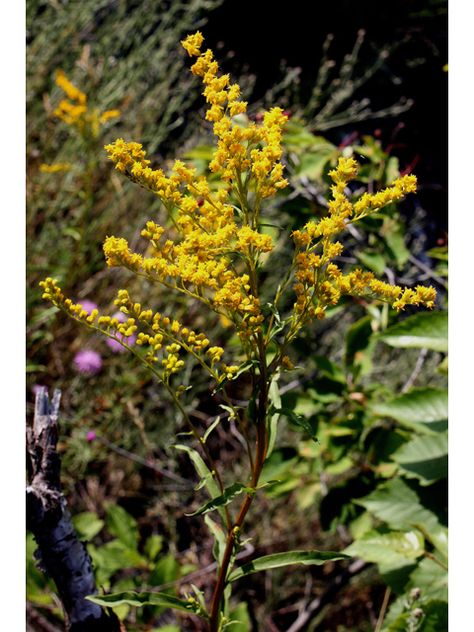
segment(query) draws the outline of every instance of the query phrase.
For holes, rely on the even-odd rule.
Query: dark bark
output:
[[[66,628],[69,632],[119,632],[121,628],[119,621],[113,612],[108,612],[84,598],[97,592],[90,557],[84,544],[79,539],[72,524],[66,501],[61,492],[60,475],[61,461],[56,449],[58,437],[58,417],[60,398],[60,390],[55,390],[51,404],[46,389],[41,389],[36,397],[33,427],[27,429],[28,471],[30,483],[26,490],[27,508],[27,528],[32,531],[38,546],[35,555],[41,569],[54,581],[65,612]]]

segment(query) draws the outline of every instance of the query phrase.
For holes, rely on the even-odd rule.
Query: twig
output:
[[[447,285],[446,281],[438,275],[430,268],[421,261],[411,254],[409,256],[409,261],[411,262],[431,278],[435,280],[435,281],[446,289]]]
[[[307,623],[316,616],[321,609],[351,578],[362,571],[368,564],[362,560],[356,560],[343,572],[339,575],[335,577],[326,590],[321,596],[316,598],[304,609],[286,632],[299,632],[300,630],[307,629]]]
[[[411,374],[403,386],[400,392],[404,393],[408,391],[411,387],[417,378],[423,366],[425,360],[428,353],[428,349],[421,349],[419,354],[414,368]]]
[[[26,606],[27,610],[27,623],[26,632],[62,632],[62,630],[55,625],[54,625],[39,613],[31,603],[27,602]]]
[[[136,454],[133,453],[111,442],[104,437],[101,436],[96,438],[103,443],[107,447],[118,454],[130,460],[150,469],[155,471],[161,475],[167,477],[180,483],[183,487],[183,488],[190,489],[194,488],[194,485],[190,484],[187,480],[166,469],[161,468],[154,463],[152,463]]]
[[[379,615],[376,626],[374,632],[380,632],[382,628],[383,623],[385,616],[391,593],[391,588],[387,586],[384,596]]]

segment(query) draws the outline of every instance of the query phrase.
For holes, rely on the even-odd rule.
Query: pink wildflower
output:
[[[96,374],[101,370],[103,362],[100,354],[90,349],[84,349],[75,354],[74,360],[74,364],[77,371],[83,374],[92,375]]]

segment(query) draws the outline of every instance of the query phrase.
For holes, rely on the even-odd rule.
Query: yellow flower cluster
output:
[[[205,87],[204,95],[210,106],[205,117],[214,123],[214,131],[217,137],[217,147],[209,167],[212,172],[219,172],[222,180],[229,183],[229,187],[213,192],[205,176],[196,176],[196,170],[176,160],[168,176],[162,169],[152,169],[141,144],[118,139],[105,147],[116,169],[137,183],[158,195],[173,219],[174,231],[167,229],[167,239],[163,236],[165,228],[149,221],[141,235],[151,242],[146,256],[133,253],[125,239],[113,237],[106,238],[104,249],[108,265],[115,266],[121,265],[203,301],[217,312],[238,326],[241,334],[247,336],[259,330],[262,320],[258,298],[252,292],[249,274],[234,257],[239,252],[254,270],[260,254],[272,251],[273,245],[271,237],[258,232],[258,212],[260,200],[271,195],[288,183],[283,178],[281,138],[286,117],[280,108],[274,108],[265,114],[261,126],[251,122],[247,127],[237,124],[232,118],[246,111],[246,103],[240,100],[240,86],[231,83],[228,75],[219,76],[217,64],[210,49],[201,55],[202,35],[198,32],[181,42],[190,56],[198,57],[191,71],[202,78]],[[239,222],[230,200],[232,189],[241,203],[244,221]],[[252,189],[255,193],[255,205],[251,211],[246,204],[247,194]]]
[[[150,365],[155,365],[160,359],[157,354],[162,351],[163,356],[161,360],[162,372],[160,376],[164,382],[184,367],[185,363],[179,356],[181,349],[195,357],[217,382],[227,379],[232,379],[238,370],[237,366],[228,366],[220,361],[225,351],[221,346],[210,346],[210,342],[204,333],[197,333],[185,327],[178,321],[148,309],[143,309],[140,303],[134,303],[126,290],[119,290],[115,304],[128,318],[122,322],[117,318],[99,314],[96,308],[90,314],[79,305],[66,298],[55,280],[49,277],[39,284],[43,289],[43,298],[50,301],[57,307],[77,320],[119,342],[129,349],[131,344],[127,339],[137,333],[136,346],[147,348],[144,360]],[[216,369],[213,365],[219,365]]]
[[[120,115],[120,111],[116,109],[105,111],[101,113],[97,108],[89,109],[87,102],[87,95],[78,88],[70,81],[62,70],[58,70],[55,77],[56,85],[61,88],[67,97],[67,99],[62,99],[53,113],[56,117],[62,120],[69,125],[76,127],[81,133],[90,133],[93,137],[97,137],[101,126],[111,119],[118,117]]]
[[[265,113],[262,124],[251,123],[246,127],[233,121],[233,117],[246,112],[247,102],[240,100],[241,91],[238,84],[231,83],[229,75],[218,75],[218,65],[210,49],[201,54],[203,35],[198,32],[187,37],[181,43],[190,56],[199,58],[190,69],[194,74],[202,78],[205,88],[203,94],[210,107],[206,113],[206,119],[214,123],[214,132],[218,139],[217,147],[209,167],[213,173],[219,172],[223,181],[239,181],[243,172],[250,172],[255,178],[256,192],[261,199],[275,194],[277,190],[285,187],[289,183],[283,177],[283,166],[279,161],[282,154],[281,141],[282,131],[287,119],[281,108],[276,107]]]
[[[356,221],[392,202],[400,200],[408,193],[416,191],[416,178],[412,175],[407,175],[400,178],[384,190],[374,194],[365,193],[359,200],[352,204],[345,193],[346,185],[357,176],[358,164],[354,159],[341,157],[338,162],[337,168],[328,172],[334,183],[332,187],[332,198],[328,204],[328,215],[318,221],[310,221],[300,230],[294,231],[292,235],[296,248],[294,263],[295,269],[295,283],[294,288],[296,296],[295,311],[299,326],[312,317],[324,318],[327,305],[336,305],[343,294],[385,301],[390,303],[397,311],[402,310],[407,305],[423,305],[429,308],[433,308],[437,292],[431,287],[417,286],[415,290],[391,285],[375,278],[372,273],[357,269],[345,275],[332,260],[342,253],[343,247],[341,243],[332,239],[345,229],[348,222]]]

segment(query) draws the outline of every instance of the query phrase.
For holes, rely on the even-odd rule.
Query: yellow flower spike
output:
[[[184,40],[181,41],[181,46],[185,49],[189,56],[200,56],[200,48],[204,40],[201,32],[198,31],[194,34],[190,35]]]
[[[121,113],[119,109],[112,109],[114,110],[109,110],[105,111],[101,114],[99,118],[99,123],[104,124],[111,119],[119,117]]]
[[[68,98],[79,103],[83,105],[87,102],[87,96],[81,91],[73,84],[69,80],[63,70],[57,70],[55,80],[57,85],[64,91]]]

